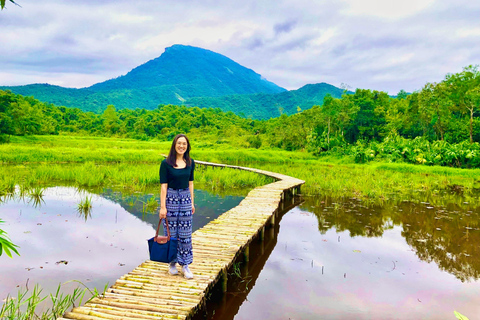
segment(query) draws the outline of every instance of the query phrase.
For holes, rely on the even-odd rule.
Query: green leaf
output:
[[[456,311],[454,311],[454,313],[457,318],[457,319],[462,320],[470,320],[465,316]]]
[[[15,252],[18,256],[19,255],[18,251],[15,249],[19,247],[18,246],[12,243],[8,237],[6,232],[4,230],[0,229],[0,257],[4,251],[11,259],[12,255],[11,251]],[[0,219],[0,223],[4,223],[4,221]]]
[[[4,249],[5,254],[11,258],[12,258],[12,255],[10,251],[7,246],[4,246],[3,251]]]
[[[0,5],[2,10],[5,6],[5,0],[0,0]]]

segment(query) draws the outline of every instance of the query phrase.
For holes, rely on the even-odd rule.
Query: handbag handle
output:
[[[168,222],[167,217],[160,219],[156,230],[155,239],[158,237],[159,230],[161,223],[162,219],[165,219],[165,223],[167,228],[167,241],[171,240],[170,239],[170,233],[169,226]]]

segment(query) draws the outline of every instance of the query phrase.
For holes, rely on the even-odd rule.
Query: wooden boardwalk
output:
[[[274,222],[281,201],[287,192],[293,195],[297,194],[304,181],[277,173],[243,167],[196,161],[197,164],[219,167],[227,167],[251,171],[271,177],[278,181],[251,190],[238,206],[229,210],[202,228],[194,232],[192,236],[194,261],[190,266],[195,278],[187,281],[181,274],[173,276],[168,273],[168,264],[147,260],[129,273],[121,277],[100,297],[94,298],[83,306],[77,307],[59,319],[99,320],[112,319],[189,319],[206,301],[206,294],[220,280],[226,287],[227,271],[239,255],[243,254],[248,259],[249,245],[254,238],[258,237],[262,239],[267,225]]]

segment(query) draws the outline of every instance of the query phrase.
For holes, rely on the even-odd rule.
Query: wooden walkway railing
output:
[[[274,222],[281,201],[287,192],[293,195],[298,193],[304,181],[277,173],[243,167],[197,161],[197,164],[219,167],[226,167],[251,171],[271,177],[278,181],[251,190],[238,206],[229,210],[192,234],[194,261],[189,267],[194,274],[194,279],[186,280],[181,275],[173,276],[168,273],[168,264],[147,260],[129,273],[121,277],[100,297],[94,298],[83,306],[77,307],[58,320],[70,319],[85,320],[124,319],[132,320],[145,319],[189,319],[206,301],[206,294],[220,280],[226,290],[227,271],[239,255],[243,254],[248,259],[250,242],[258,236],[262,239],[267,225]]]

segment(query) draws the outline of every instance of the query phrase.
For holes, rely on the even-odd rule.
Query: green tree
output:
[[[388,135],[392,136],[396,136],[401,133],[403,128],[405,128],[406,124],[407,117],[407,113],[409,102],[406,98],[398,98],[396,99],[392,99],[388,108],[385,113],[386,125],[386,131]]]
[[[357,89],[353,96],[348,96],[348,99],[352,99],[352,104],[355,108],[356,113],[352,115],[352,121],[346,131],[346,137],[348,141],[355,142],[359,139],[363,139],[368,141],[373,140],[380,140],[381,136],[384,134],[385,128],[384,126],[386,122],[385,117],[386,109],[387,111],[390,98],[385,92],[374,91],[363,89]]]
[[[432,126],[440,136],[440,140],[444,140],[444,136],[445,132],[448,128],[449,122],[452,114],[450,109],[451,103],[447,92],[445,83],[427,83],[420,93],[419,99],[420,109],[420,113],[425,122],[425,127]]]
[[[450,94],[450,99],[454,102],[461,112],[469,114],[469,126],[470,142],[473,143],[473,120],[475,113],[480,110],[480,106],[478,94],[480,83],[480,71],[478,70],[478,66],[473,66],[472,65],[465,67],[462,72],[454,74],[450,74],[446,76],[445,83],[447,84]]]
[[[110,134],[114,134],[118,131],[119,127],[119,119],[114,106],[112,105],[108,105],[104,112],[102,117],[103,119],[103,126],[106,132]]]
[[[475,113],[480,110],[480,84],[475,87],[470,89],[466,92],[466,100],[467,102],[466,107],[469,112],[470,117],[469,126],[470,139],[470,143],[473,143],[473,118]]]
[[[324,117],[326,124],[327,128],[326,132],[327,140],[327,148],[329,148],[330,143],[331,123],[334,118],[336,118],[340,108],[340,103],[339,99],[337,99],[333,98],[330,94],[327,94],[324,98],[323,102],[323,106],[321,110],[321,112]]]

